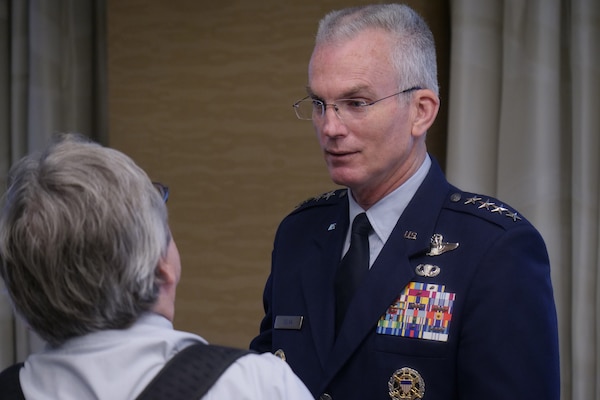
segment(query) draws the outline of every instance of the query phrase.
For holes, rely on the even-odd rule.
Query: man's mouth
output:
[[[326,150],[326,154],[327,154],[334,157],[342,157],[352,155],[358,153],[357,151],[351,151],[331,150]]]

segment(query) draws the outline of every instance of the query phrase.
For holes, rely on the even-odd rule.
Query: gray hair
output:
[[[157,267],[160,257],[166,255],[170,235],[165,204],[145,172],[123,153],[94,143],[79,135],[65,134],[57,137],[44,152],[31,154],[18,161],[9,171],[8,187],[0,214],[0,272],[15,309],[38,334],[51,345],[57,346],[69,338],[104,329],[121,329],[130,325],[156,302],[158,294]]]
[[[415,86],[431,89],[439,97],[435,44],[432,32],[421,16],[408,6],[400,4],[377,4],[348,8],[330,12],[320,21],[316,39],[316,46],[352,39],[358,34],[368,29],[378,29],[389,33],[395,40],[396,45],[391,56],[395,69],[398,74],[398,86],[400,91]]]

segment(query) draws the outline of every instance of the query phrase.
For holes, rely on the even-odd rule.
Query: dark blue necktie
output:
[[[372,227],[365,212],[355,216],[352,227],[350,246],[347,252],[340,262],[336,276],[335,284],[336,306],[336,313],[335,324],[337,332],[343,320],[348,306],[356,289],[368,271],[369,269],[369,244],[368,237]]]

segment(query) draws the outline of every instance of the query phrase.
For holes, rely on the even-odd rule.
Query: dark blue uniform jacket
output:
[[[251,349],[280,353],[317,398],[325,393],[334,399],[359,400],[390,399],[390,385],[400,391],[398,398],[422,398],[426,400],[518,400],[559,400],[559,374],[557,324],[547,251],[541,236],[526,219],[509,206],[491,197],[462,192],[448,183],[438,165],[434,161],[427,177],[397,223],[394,230],[353,299],[337,338],[334,332],[334,278],[349,222],[347,191],[343,189],[322,195],[302,204],[282,221],[276,235],[272,257],[272,269],[264,291],[265,316],[261,324],[260,333],[251,343]],[[441,235],[443,243],[459,245],[454,249],[431,256],[431,237]],[[402,319],[400,326],[393,318]],[[438,296],[442,302],[433,304]]]

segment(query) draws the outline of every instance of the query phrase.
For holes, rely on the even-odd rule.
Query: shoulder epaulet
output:
[[[503,225],[510,222],[517,223],[525,220],[525,218],[509,205],[489,196],[482,195],[454,190],[449,197],[449,203],[453,209],[460,211],[468,212],[472,214],[495,222]]]
[[[293,211],[294,212],[314,206],[325,205],[335,203],[339,200],[344,198],[347,194],[347,189],[338,189],[327,192],[321,194],[307,199],[296,206]]]

